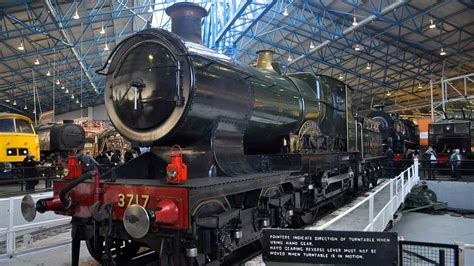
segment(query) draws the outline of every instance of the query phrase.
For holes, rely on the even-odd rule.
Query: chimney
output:
[[[176,34],[182,38],[186,41],[202,44],[201,29],[201,19],[207,15],[207,11],[202,7],[196,4],[187,2],[179,2],[181,3],[176,3],[168,7],[165,11],[167,15],[171,17],[172,23],[172,32]]]
[[[261,50],[257,51],[257,55],[258,55],[256,68],[260,70],[266,71],[275,72],[273,65],[273,59],[274,51],[270,50]]]

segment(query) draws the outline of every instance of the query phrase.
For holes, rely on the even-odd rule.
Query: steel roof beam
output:
[[[340,39],[344,36],[362,27],[381,16],[382,16],[407,3],[407,1],[405,0],[400,0],[388,6],[382,10],[379,14],[375,15],[374,14],[359,22],[357,26],[352,26],[343,31],[341,35],[337,36],[332,40],[328,40],[318,45],[314,48],[309,50],[307,55],[302,55],[296,58],[291,62],[288,64],[291,65],[299,61],[315,52]]]
[[[51,0],[43,0],[43,2],[45,6],[51,14],[51,18],[55,21],[59,31],[65,40],[69,43],[73,43],[73,40],[66,31],[63,27],[63,25],[55,10],[50,1]],[[70,48],[85,74],[90,83],[94,90],[98,89],[93,81],[91,74],[88,72],[86,67],[80,58],[79,52],[77,51],[75,47],[70,47]]]
[[[319,59],[324,61],[328,60],[332,60],[330,59],[338,60],[340,57],[340,55],[337,55],[332,52],[332,49],[335,49],[343,53],[348,51],[345,49],[340,49],[332,46],[330,50],[332,54],[332,57],[322,57]],[[296,36],[300,34],[300,33],[296,31],[292,31],[287,28],[283,29],[282,29],[278,32],[273,33],[275,34],[279,34],[283,31],[287,31],[291,34]],[[290,51],[296,51],[295,47],[291,47],[287,42],[287,48],[283,48],[286,52],[291,53]],[[388,51],[384,53],[386,56],[386,60],[387,62],[387,56],[391,56],[389,52],[390,51]],[[359,56],[357,55],[352,54],[348,53],[349,56],[359,58]],[[286,42],[287,37],[284,36],[280,39]],[[393,91],[398,89],[396,87],[392,87]],[[386,62],[385,66],[386,68],[389,64]],[[378,84],[381,85],[386,85],[386,83],[382,83],[384,84]],[[376,80],[371,78],[372,82]],[[401,72],[404,70],[399,70],[401,71],[397,71],[397,72]],[[387,45],[386,49],[390,48]],[[284,22],[279,21],[284,24],[286,23]],[[362,77],[359,75],[357,75],[357,77]],[[293,40],[293,37],[289,38]],[[304,36],[302,36],[306,38],[308,37]],[[305,29],[300,29],[301,30],[305,31],[303,30]],[[292,26],[290,25],[288,24],[288,26]],[[252,37],[250,38],[254,38],[256,37]],[[331,65],[328,66],[331,67]]]
[[[214,41],[214,47],[218,46],[218,44],[223,37],[227,34],[235,24],[236,21],[241,18],[242,15],[247,8],[252,2],[252,0],[246,0],[241,3],[241,5],[233,16],[219,32],[217,35],[216,39]]]

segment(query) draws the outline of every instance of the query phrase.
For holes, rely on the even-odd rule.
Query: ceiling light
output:
[[[83,106],[83,104],[81,102],[80,105],[81,109]]]
[[[46,74],[46,76],[51,76],[51,74],[49,70],[48,70]]]
[[[313,49],[315,47],[313,42],[311,40],[310,45],[310,49]]]
[[[108,51],[109,49],[108,44],[107,46],[107,42],[104,47],[104,51]]]
[[[436,28],[436,26],[433,21],[433,19],[430,19],[430,23],[429,28],[432,29]]]
[[[354,48],[355,51],[360,51],[361,50],[361,46],[358,44],[356,44]]]
[[[35,65],[39,65],[40,63],[38,57],[36,57],[36,59],[34,63]]]
[[[370,63],[367,63],[366,69],[369,70],[371,69],[371,67]]]
[[[17,50],[24,51],[25,49],[23,43],[23,41],[22,40],[20,44],[17,48],[19,49]]]
[[[288,16],[289,15],[287,9],[288,8],[285,8],[283,14],[284,16]]]
[[[420,83],[418,86],[418,89],[421,89],[422,87],[422,85]]]
[[[29,108],[27,106],[26,103],[23,109],[26,110]]]
[[[58,78],[56,81],[56,85],[59,85],[60,84],[60,80]]]
[[[14,100],[13,103],[14,106],[18,105],[17,104],[16,100]]]
[[[64,90],[65,88],[65,86],[61,86],[61,90]]]
[[[4,100],[8,103],[10,102],[10,99],[8,99]]]
[[[441,57],[442,56],[446,55],[446,52],[442,49],[444,48],[441,48],[440,53]]]
[[[67,88],[65,91],[66,94],[70,92],[69,91]]]
[[[386,95],[389,96],[392,94],[389,92],[388,91]]]
[[[36,114],[36,110],[32,110],[34,111],[31,113]]]
[[[288,57],[288,61],[292,61],[292,58],[290,54]]]
[[[71,99],[74,99],[74,94],[71,94]]]
[[[78,13],[78,10],[76,9],[74,14],[72,18],[77,20],[77,19],[81,18],[80,17]]]
[[[76,99],[76,104],[79,104],[79,99]]]
[[[341,80],[345,79],[344,78],[342,74],[340,74],[338,78]]]
[[[352,26],[357,26],[358,24],[356,17],[354,17],[353,20]]]
[[[105,34],[105,30],[103,26],[102,25],[100,32],[98,33],[102,34]]]
[[[150,13],[152,13],[154,11],[152,6],[149,6],[148,11]]]

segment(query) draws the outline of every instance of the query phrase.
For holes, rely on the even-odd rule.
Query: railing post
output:
[[[413,176],[412,173],[412,171],[410,171],[414,168],[412,167],[410,167],[407,172],[408,176],[407,180],[408,186],[411,190]]]
[[[392,202],[391,206],[392,212],[394,212],[397,210],[394,210],[394,206],[396,206],[396,204],[394,204],[394,196],[393,185],[395,184],[396,187],[396,182],[393,181],[397,179],[391,179],[390,182],[390,201]]]
[[[13,198],[10,198],[9,201],[8,225],[7,240],[6,246],[7,256],[12,257],[14,253],[15,247],[15,233],[13,229],[14,225],[13,226],[14,221],[13,220],[14,202]]]
[[[439,252],[439,266],[443,266],[447,265],[445,263],[445,251],[444,249],[440,249]]]
[[[419,162],[418,158],[414,158],[414,165],[413,172],[414,170],[413,176],[416,177],[415,179],[417,183],[419,180]]]
[[[374,212],[374,194],[371,194],[369,197],[369,224],[371,225],[370,228],[371,232],[373,230],[373,226]]]
[[[401,175],[401,183],[402,181],[401,188],[402,199],[404,202],[405,192],[405,185],[404,172],[402,172]]]

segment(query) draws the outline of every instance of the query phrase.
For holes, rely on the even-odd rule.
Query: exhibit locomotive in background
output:
[[[80,240],[85,240],[92,256],[100,262],[159,259],[163,265],[198,264],[226,261],[258,240],[263,229],[269,227],[282,228],[311,224],[322,206],[339,205],[345,194],[376,185],[383,172],[383,141],[379,122],[371,118],[354,117],[351,108],[351,87],[336,79],[311,73],[282,73],[278,64],[272,62],[272,51],[260,51],[256,68],[240,63],[201,45],[200,22],[207,11],[192,3],[175,3],[165,11],[172,17],[172,32],[156,29],[141,31],[125,39],[112,51],[107,65],[98,72],[106,76],[105,105],[113,125],[122,136],[135,143],[153,147],[151,152],[142,155],[99,177],[97,173],[84,173],[80,177],[71,175],[54,183],[54,197],[34,203],[29,196],[23,200],[23,215],[29,220],[34,219],[36,212],[52,211],[72,217],[73,266],[78,264]],[[137,255],[141,246],[149,246],[151,253],[147,256]]]

